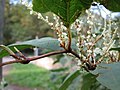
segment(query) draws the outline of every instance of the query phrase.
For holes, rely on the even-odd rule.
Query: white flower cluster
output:
[[[54,23],[52,27],[52,29],[56,31],[58,36],[58,41],[59,39],[60,44],[65,46],[67,44],[68,38],[67,34],[66,31],[67,33],[67,29],[64,25],[63,22],[61,22],[59,17],[54,14],[53,13],[53,18],[55,22]]]
[[[52,29],[56,31],[58,36],[58,42],[59,40],[61,45],[68,46],[66,45],[68,41],[68,37],[66,32],[68,32],[66,30],[68,29],[64,26],[63,22],[60,21],[60,19],[57,15],[53,14],[53,16],[54,22],[50,22],[48,16],[44,17],[43,16],[41,13],[33,11],[32,8],[32,3],[27,2],[27,0],[22,0],[22,4],[26,6],[30,11],[30,14],[37,15],[38,19],[40,19],[46,22],[51,28]]]
[[[41,13],[35,13],[38,15],[38,19],[41,19],[47,23],[51,28],[52,30],[53,28],[54,32],[55,30],[58,36],[58,41],[59,41],[61,45],[65,46],[67,44],[68,38],[67,34],[66,31],[67,33],[67,29],[64,25],[63,22],[61,22],[59,17],[57,15],[53,14],[53,16],[54,22],[50,22],[48,16],[47,16],[44,18]]]
[[[21,4],[26,6],[28,9],[32,10],[32,5],[33,7],[32,2],[29,2],[28,0],[21,0]]]
[[[91,10],[86,10],[86,14],[79,18],[71,25],[70,29],[76,32],[77,41],[76,45],[78,48],[78,52],[81,59],[89,61],[94,61],[93,64],[95,64],[95,62],[99,61],[99,58],[101,61],[101,57],[108,57],[108,58],[113,55],[117,55],[110,52],[109,49],[115,45],[118,41],[114,40],[115,37],[119,38],[120,36],[120,34],[118,30],[118,24],[115,22],[110,20],[106,20],[98,15],[97,15],[93,13],[89,11]],[[30,8],[30,14],[33,14],[38,16],[38,19],[42,19],[44,21],[49,25],[50,25],[51,29],[52,29],[56,32],[58,36],[58,40],[62,46],[66,47],[68,42],[67,28],[65,27],[63,22],[61,22],[60,18],[54,14],[53,15],[53,20],[55,21],[51,22],[50,23],[49,18],[48,16],[44,17],[41,13],[36,12],[32,10],[32,5],[33,4],[24,2],[23,4],[28,7],[29,10]],[[81,63],[79,60],[78,62],[79,66]],[[120,43],[120,38],[119,41]],[[91,58],[92,56],[92,60]]]
[[[109,49],[115,45],[116,40],[113,39],[116,37],[120,38],[119,37],[119,34],[117,32],[118,28],[118,24],[116,22],[109,20],[109,21],[102,18],[103,17],[97,16],[97,15],[90,12],[91,11],[86,10],[86,14],[88,15],[83,15],[85,16],[81,17],[75,21],[72,25],[71,29],[76,30],[77,36],[77,42],[76,46],[78,47],[79,55],[81,58],[81,59],[85,60],[89,60],[91,61],[90,57],[93,57],[93,61],[94,63],[100,60],[101,61],[105,58],[104,57],[110,58],[108,57],[112,56],[116,56],[117,54],[114,52],[109,51]],[[78,62],[78,65],[82,63]],[[102,60],[101,59],[102,57]]]

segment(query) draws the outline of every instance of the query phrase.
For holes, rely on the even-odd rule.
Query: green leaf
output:
[[[33,0],[33,10],[38,12],[43,13],[50,11],[54,13],[60,17],[66,26],[71,24],[71,23],[75,21],[76,18],[78,18],[82,11],[89,7],[93,0],[83,0],[85,1],[81,0]]]
[[[71,84],[74,79],[80,75],[80,71],[78,70],[75,71],[68,76],[64,81],[60,88],[58,89],[61,90],[66,90],[70,84]]]
[[[120,90],[120,64],[118,61],[117,63],[105,64],[100,64],[95,71],[91,72],[96,75],[97,74],[98,75],[97,79],[102,85],[107,87],[108,89],[115,90]]]
[[[22,42],[18,44],[12,44],[15,45],[29,45],[41,48],[42,49],[55,50],[62,50],[62,49],[59,44],[59,42],[56,38],[48,37],[43,37],[45,38],[36,39],[23,42]]]
[[[30,45],[9,45],[8,47],[14,52],[16,52],[14,48],[15,47],[20,50],[24,50],[22,49],[33,47]],[[1,58],[5,56],[9,55],[9,54],[6,50],[0,49],[0,58]]]
[[[57,39],[49,37],[46,37],[44,38],[31,40],[23,42],[16,44],[9,45],[8,47],[15,52],[14,47],[16,47],[20,50],[22,50],[26,48],[32,47],[33,46],[38,47],[42,49],[54,50],[52,51],[57,50],[62,50],[62,49],[59,45],[59,41]],[[9,55],[9,53],[7,51],[3,50],[1,50],[0,55],[0,57],[3,57]]]
[[[83,77],[83,82],[81,83],[82,85],[81,90],[90,90],[91,87],[93,87],[91,86],[95,84],[97,80],[96,79],[96,75],[94,75],[90,73],[89,73],[85,75],[83,75],[82,79]]]
[[[21,50],[32,47],[35,46],[33,47],[37,47],[41,49],[46,49],[50,51],[60,50],[64,50],[62,49],[64,48],[60,47],[59,42],[56,38],[48,37],[43,37],[45,38],[35,39],[31,40],[22,42],[20,43],[12,44],[8,46],[13,52],[16,52],[14,48],[15,47],[19,49],[20,50]],[[7,51],[0,49],[0,58],[4,57],[5,56],[9,55],[9,53]],[[76,49],[75,46],[76,45],[73,39],[72,44],[72,48],[75,50]]]
[[[69,69],[66,67],[63,68],[53,69],[49,71],[56,72],[65,71]]]
[[[118,0],[99,0],[101,3],[102,4],[106,7],[108,8],[106,9],[108,9],[115,12],[120,12],[120,1]]]
[[[114,47],[116,48],[112,48],[111,47],[110,52],[111,50],[120,51],[120,47]]]

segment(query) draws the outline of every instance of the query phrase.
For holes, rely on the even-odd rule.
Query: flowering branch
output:
[[[97,15],[93,13],[89,10],[85,10],[87,15],[77,19],[76,20],[71,26],[70,21],[70,9],[69,11],[70,4],[69,0],[68,0],[67,5],[67,21],[63,22],[61,21],[61,17],[54,14],[53,15],[53,21],[49,21],[51,20],[47,17],[49,16],[43,17],[44,16],[40,13],[36,12],[32,10],[32,5],[30,5],[29,9],[31,10],[30,13],[38,16],[38,19],[42,19],[44,21],[56,32],[58,36],[58,40],[60,44],[60,46],[65,50],[60,51],[56,51],[45,54],[39,56],[28,58],[23,55],[17,48],[13,48],[19,53],[19,56],[18,56],[8,48],[7,48],[3,46],[1,47],[10,53],[9,54],[16,60],[12,61],[3,63],[0,65],[1,66],[14,63],[28,64],[31,60],[32,61],[45,57],[49,56],[54,55],[65,53],[69,53],[73,55],[77,58],[78,58],[78,64],[84,68],[88,71],[90,70],[94,70],[99,63],[104,60],[104,57],[109,57],[111,60],[108,61],[114,61],[112,56],[113,54],[109,52],[109,50],[116,42],[114,39],[117,34],[117,29],[119,28],[115,26],[117,26],[117,23],[113,22],[110,20],[102,20],[104,19],[100,17],[100,20],[96,19],[99,17]],[[76,52],[74,52],[71,46],[72,40],[72,32],[73,28],[77,38],[77,42],[76,44],[77,48]],[[27,4],[26,2],[25,6],[29,6],[28,2]],[[120,59],[120,55],[119,53],[118,60]],[[98,44],[100,41],[101,46]],[[114,29],[113,27],[114,25]]]

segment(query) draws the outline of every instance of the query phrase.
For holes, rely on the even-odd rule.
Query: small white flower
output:
[[[95,48],[94,53],[102,55],[103,52],[102,51],[100,48]]]
[[[50,22],[48,20],[48,16],[46,16],[45,21],[48,22]]]
[[[94,13],[92,16],[91,14],[91,18],[95,18],[95,17]]]
[[[82,55],[80,52],[79,54],[80,58]]]
[[[32,9],[30,12],[30,15],[34,14],[33,13]]]
[[[77,65],[80,66],[82,64],[80,60],[78,60]]]
[[[56,20],[57,18],[57,17],[54,13],[53,15],[53,19]]]
[[[91,21],[88,20],[87,23],[89,24]]]
[[[89,35],[88,34],[87,39],[90,39],[91,36]]]
[[[88,24],[93,25],[94,25],[94,23],[92,21]]]
[[[77,43],[76,46],[79,47],[79,43]]]
[[[83,24],[83,22],[84,21],[80,20],[80,24]]]
[[[58,22],[55,24],[56,29],[57,28],[60,26]]]
[[[62,34],[63,36],[67,36],[67,33],[63,32]]]
[[[53,26],[53,23],[49,23],[50,26]]]
[[[89,43],[84,43],[85,46],[89,45],[87,44]]]
[[[96,35],[97,34],[92,34],[95,39]]]
[[[78,28],[76,29],[78,33],[79,32],[81,31],[81,28]]]
[[[87,34],[91,34],[91,32],[89,31],[87,31]]]
[[[63,25],[61,25],[61,29],[62,29],[66,31],[68,29]]]
[[[84,11],[88,14],[90,13],[89,10]]]
[[[92,50],[87,50],[88,53],[92,53]]]
[[[46,19],[48,19],[48,16],[46,16]]]
[[[85,39],[85,35],[81,35],[81,38]]]
[[[41,19],[42,17],[41,13],[36,14],[38,15],[38,19]]]
[[[79,22],[79,19],[76,19],[76,22]]]
[[[93,43],[92,42],[88,42],[88,45],[93,45]]]
[[[59,37],[58,40],[60,43],[64,43],[63,42]]]

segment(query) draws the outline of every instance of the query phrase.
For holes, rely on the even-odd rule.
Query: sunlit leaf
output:
[[[75,21],[76,18],[78,18],[82,11],[89,7],[93,0],[83,0],[85,1],[81,0],[33,0],[33,10],[38,12],[43,13],[50,11],[54,13],[60,17],[61,19],[65,24],[66,25],[70,24]]]

